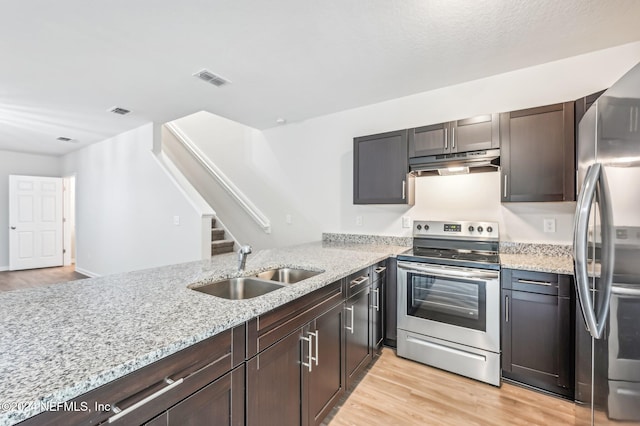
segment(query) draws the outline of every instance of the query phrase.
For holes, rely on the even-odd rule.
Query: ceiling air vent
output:
[[[202,70],[192,75],[198,78],[217,87],[220,87],[228,84],[232,82],[228,80],[205,69]]]
[[[59,137],[55,140],[66,142],[75,142],[72,138],[64,137]]]
[[[126,108],[117,107],[113,107],[108,110],[108,111],[116,114],[123,115],[130,113],[130,110],[124,109]]]

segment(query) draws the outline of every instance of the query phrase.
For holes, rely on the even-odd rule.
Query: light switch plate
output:
[[[293,223],[292,216],[291,214],[286,214],[285,218],[286,224],[292,225],[291,224]]]
[[[177,216],[177,215],[173,217],[173,223],[175,226],[179,226],[180,224],[180,216]]]
[[[403,216],[402,219],[402,227],[405,228],[411,228],[412,224],[412,222],[411,217],[407,216]]]
[[[355,221],[357,226],[362,226],[363,224],[363,218],[360,214],[358,217],[357,215]]]

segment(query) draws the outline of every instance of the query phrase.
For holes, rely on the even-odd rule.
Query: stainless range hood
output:
[[[414,157],[409,159],[410,172],[416,176],[445,175],[497,171],[500,165],[500,149],[484,150],[455,153],[432,155],[434,156]]]

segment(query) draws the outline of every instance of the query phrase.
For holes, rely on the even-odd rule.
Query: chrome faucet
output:
[[[243,271],[245,268],[247,257],[252,251],[252,247],[249,245],[245,245],[240,247],[238,251],[238,271]]]

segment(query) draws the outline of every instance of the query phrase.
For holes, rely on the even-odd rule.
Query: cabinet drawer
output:
[[[369,267],[361,270],[350,275],[346,279],[346,297],[348,298],[362,290],[364,288],[370,285],[372,281],[371,276],[371,270]]]
[[[540,272],[517,270],[504,269],[502,272],[502,288],[533,293],[552,295],[558,295],[558,274]]]
[[[344,295],[341,281],[337,281],[257,317],[247,323],[248,338],[247,343],[247,358],[252,357],[313,319],[344,300]]]
[[[22,425],[96,424],[112,419],[112,424],[141,424],[151,419],[168,408],[197,391],[232,369],[236,360],[244,357],[244,325],[223,332],[133,372],[74,399],[70,402],[79,407],[85,405],[91,409],[87,411],[63,411],[43,413],[26,420]],[[109,411],[94,410],[100,404],[109,407]],[[114,406],[118,407],[119,417],[113,418],[117,415],[114,410]],[[243,356],[234,356],[234,352],[239,352]]]

